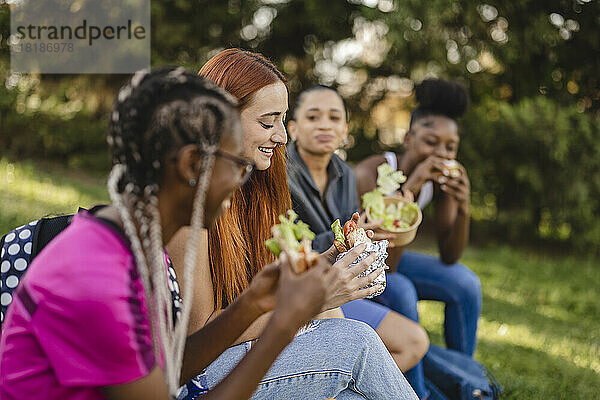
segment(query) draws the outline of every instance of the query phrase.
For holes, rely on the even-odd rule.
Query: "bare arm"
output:
[[[263,332],[268,324],[271,317],[272,312],[268,312],[255,319],[249,326],[231,345],[232,346],[248,341],[257,339]],[[343,318],[343,313],[341,313],[340,307],[325,311],[315,316],[314,319],[339,318]],[[223,312],[223,309],[214,314],[216,316]]]
[[[363,194],[376,188],[377,184],[377,167],[385,161],[385,157],[381,155],[377,155],[368,158],[357,164],[354,169],[357,181],[357,187],[359,202],[362,208],[362,203],[361,198]]]
[[[207,394],[203,396],[203,399],[210,400],[214,399],[225,400],[237,400],[248,399],[255,390],[258,384],[282,350],[290,343],[294,336],[296,329],[290,329],[290,324],[283,319],[274,316],[270,320],[263,334],[260,338],[248,353],[224,380],[219,383],[214,389]]]
[[[203,231],[200,238],[197,266],[195,272],[194,291],[190,294],[182,292],[182,296],[192,295],[192,302],[188,332],[188,338],[184,352],[181,383],[186,382],[198,374],[220,355],[225,350],[232,345],[248,340],[257,338],[268,320],[268,316],[259,318],[265,311],[253,307],[253,292],[249,290],[240,295],[237,300],[224,310],[213,313],[214,303],[212,280],[208,257],[208,238],[207,231]],[[167,246],[167,251],[171,258],[182,287],[183,287],[183,272],[182,268],[186,245],[190,232],[188,227],[179,230]],[[205,344],[211,342],[211,347]]]
[[[458,261],[468,243],[469,237],[470,213],[470,184],[465,170],[461,167],[462,175],[455,179],[440,177],[441,182],[439,199],[436,203],[435,214],[435,223],[436,233],[441,260],[447,264],[452,264]]]
[[[181,293],[182,297],[188,296],[192,296],[191,310],[188,327],[188,336],[202,328],[207,322],[214,310],[214,294],[208,254],[208,232],[204,229],[199,237],[200,243],[198,250],[197,263],[194,273],[194,289],[191,294],[185,293]],[[189,227],[183,227],[176,233],[166,247],[167,252],[172,261],[175,270],[180,284],[180,288],[184,288],[184,281],[183,266],[185,251],[190,232]]]
[[[182,384],[188,381],[197,375],[229,347],[233,345],[234,342],[263,312],[255,306],[251,294],[246,291],[239,296],[234,302],[204,327],[188,337],[185,348],[184,353],[181,377]]]
[[[260,338],[244,358],[224,380],[207,395],[205,399],[246,399],[251,396],[260,380],[282,350],[290,343],[298,329],[318,312],[325,300],[327,287],[338,278],[337,271],[333,269],[321,258],[317,266],[300,275],[295,274],[288,263],[282,263],[280,285],[277,294],[277,306],[266,328]]]
[[[337,279],[337,271],[330,268],[323,258],[313,269],[299,276],[294,273],[285,258],[283,262],[266,266],[255,278],[260,277],[260,282],[249,288],[227,309],[205,327],[190,338],[194,342],[192,347],[205,345],[195,351],[195,356],[201,356],[202,352],[214,353],[213,347],[223,332],[216,332],[215,328],[229,330],[229,336],[234,329],[222,323],[236,323],[231,317],[244,318],[239,313],[245,309],[247,303],[250,307],[245,311],[259,310],[267,304],[278,304],[264,332],[257,343],[231,373],[202,399],[238,400],[249,399],[260,380],[279,354],[293,338],[296,331],[312,317],[321,308],[324,301],[327,287]],[[163,371],[156,366],[147,376],[128,384],[102,388],[110,400],[125,400],[141,398],[153,400],[170,400]],[[256,302],[247,302],[246,298],[251,298],[253,294],[246,294],[251,290],[257,294],[266,291],[271,294],[273,288],[277,288],[276,301],[274,296],[263,296]],[[273,271],[277,271],[276,280],[268,279]],[[244,323],[237,323],[238,330]],[[190,349],[186,346],[186,352]]]
[[[267,312],[254,320],[249,326],[231,345],[232,346],[248,341],[256,339],[259,337],[267,325],[271,316],[271,312]],[[212,315],[209,321],[211,321],[221,314],[225,310],[219,310]]]
[[[146,376],[130,383],[120,385],[104,387],[102,390],[107,399],[112,400],[129,400],[134,399],[157,400],[169,400],[173,399],[169,395],[165,377],[161,367],[155,366]]]
[[[260,380],[279,354],[293,338],[295,331],[295,324],[289,324],[282,318],[271,318],[260,340],[226,378],[201,399],[238,400],[250,398]],[[230,328],[230,323],[237,323],[238,328],[243,325],[242,318],[238,321],[238,317],[244,316],[236,312],[244,307],[243,301],[234,303],[204,328],[187,339],[181,384],[187,382],[199,373],[205,367],[200,367],[199,357],[205,360],[211,358],[216,359],[231,343],[227,343],[222,349],[217,349],[216,343],[225,341],[220,336],[230,337],[234,330]],[[104,388],[104,392],[109,400],[129,400],[135,398],[143,398],[149,400],[161,400],[172,399],[169,395],[163,371],[156,366],[147,376],[128,384],[108,387]],[[183,376],[191,368],[198,368],[191,375]],[[191,361],[187,355],[193,355]],[[191,366],[190,361],[197,365]]]

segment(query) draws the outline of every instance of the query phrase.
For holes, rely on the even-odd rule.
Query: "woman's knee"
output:
[[[462,267],[459,275],[457,280],[457,284],[464,299],[476,303],[481,303],[481,283],[479,277],[472,271],[468,268],[463,265],[459,264],[458,266]]]
[[[418,324],[411,321],[411,326],[404,331],[406,335],[403,339],[403,344],[400,349],[399,353],[404,353],[408,355],[407,360],[408,365],[402,370],[405,371],[412,368],[420,361],[421,361],[427,352],[430,344],[428,335],[424,328]]]
[[[375,330],[365,323],[359,321],[349,320],[345,320],[351,324],[343,328],[345,333],[345,342],[348,347],[355,349],[356,355],[360,355],[360,357],[372,357],[375,359],[379,358],[381,354],[389,352],[381,338]]]
[[[377,332],[390,352],[394,354],[394,358],[401,370],[405,371],[413,367],[423,358],[429,347],[429,339],[425,330],[417,323],[394,312],[389,312],[377,329]]]
[[[428,335],[425,329],[420,325],[416,324],[417,326],[413,329],[412,334],[410,340],[413,345],[415,355],[419,362],[425,355],[429,349],[430,343]]]
[[[376,349],[385,348],[383,343],[375,331],[366,323],[350,319],[327,319],[320,320],[317,329],[307,334],[306,335],[306,340],[315,344],[321,345],[326,344],[324,352],[336,352],[335,346],[341,346],[348,349],[354,349],[367,348]],[[304,335],[301,335],[294,340],[298,342],[304,341]]]

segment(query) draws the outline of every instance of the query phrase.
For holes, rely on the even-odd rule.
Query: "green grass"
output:
[[[475,358],[490,368],[505,389],[505,399],[598,399],[600,394],[600,266],[594,260],[567,256],[545,255],[543,251],[517,251],[508,247],[488,248],[469,248],[461,261],[477,273],[482,282],[483,298],[483,308],[478,331],[478,347]],[[429,332],[432,343],[442,344],[443,306],[438,302],[421,302],[419,309],[423,325]]]
[[[9,163],[6,159],[0,159],[0,232],[5,233],[12,229],[25,223],[47,215],[67,213],[75,213],[78,207],[88,207],[98,203],[106,203],[108,199],[108,194],[105,188],[105,178],[85,174],[78,171],[72,171],[53,165],[43,165],[27,162],[16,164]]]
[[[490,368],[505,389],[505,399],[598,399],[600,394],[600,266],[595,260],[566,255],[550,255],[541,250],[517,250],[506,247],[468,248],[461,261],[475,271],[481,279],[483,288],[483,311],[479,329],[479,341],[476,358]],[[95,177],[53,166],[28,163],[10,164],[3,158],[0,162],[0,232],[4,233],[21,224],[51,213],[72,213],[80,206],[84,207],[108,201],[104,177]],[[433,343],[443,344],[442,333],[443,309],[440,303],[422,302],[419,306],[422,323],[429,333]]]

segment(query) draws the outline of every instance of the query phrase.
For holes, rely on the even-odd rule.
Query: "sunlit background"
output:
[[[414,105],[414,85],[429,76],[460,80],[468,87],[472,101],[471,109],[460,122],[461,142],[458,159],[467,167],[472,184],[472,244],[463,261],[477,272],[484,284],[484,306],[477,357],[489,365],[507,390],[507,398],[596,398],[600,390],[600,302],[597,289],[600,285],[600,146],[600,3],[596,0],[515,0],[509,1],[423,0],[259,0],[193,1],[153,0],[152,5],[152,65],[176,64],[195,70],[222,49],[233,46],[261,52],[277,64],[288,78],[291,102],[302,89],[317,83],[335,86],[344,97],[351,116],[351,142],[340,153],[352,163],[385,149],[400,150]],[[10,72],[10,1],[0,0],[0,226],[2,233],[49,212],[73,212],[78,207],[108,200],[103,187],[109,164],[105,141],[107,114],[117,89],[128,77],[120,75],[29,75]],[[434,341],[441,342],[440,323],[443,311],[433,304],[422,304],[425,325]],[[425,229],[416,245],[435,251]]]

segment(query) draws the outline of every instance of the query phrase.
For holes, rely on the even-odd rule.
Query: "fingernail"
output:
[[[448,187],[445,185],[441,185],[441,189],[445,189],[444,190]]]
[[[441,175],[438,179],[438,182],[442,184],[447,182],[448,179],[446,177],[442,176]]]

